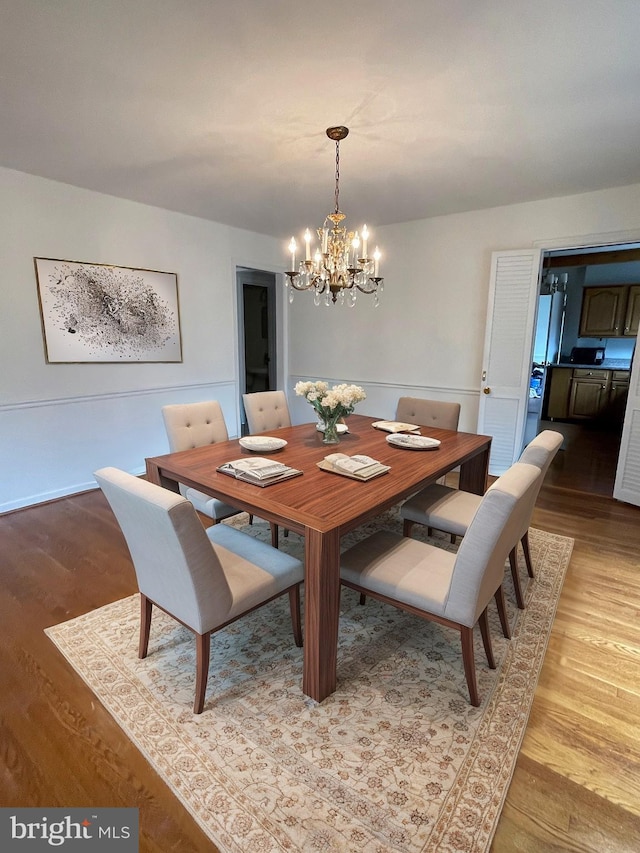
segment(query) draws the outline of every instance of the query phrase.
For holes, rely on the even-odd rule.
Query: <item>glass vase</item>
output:
[[[338,444],[340,440],[337,428],[337,424],[341,417],[340,413],[336,413],[335,415],[325,416],[321,418],[323,425],[324,423],[323,438],[322,442],[325,444]]]

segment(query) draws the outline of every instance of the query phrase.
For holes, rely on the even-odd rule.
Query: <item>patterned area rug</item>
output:
[[[573,543],[570,539],[532,529],[529,540],[537,578],[528,586],[526,610],[516,611],[509,571],[505,581],[513,638],[503,639],[494,605],[490,607],[492,636],[498,669],[489,671],[478,634],[476,662],[482,707],[469,705],[458,633],[369,600],[363,608],[352,590],[342,590],[337,692],[319,705],[301,694],[302,651],[293,644],[287,597],[258,610],[213,637],[210,676],[204,714],[193,716],[195,653],[192,635],[164,614],[154,611],[149,657],[138,660],[139,596],[116,602],[45,631],[223,853],[282,851],[328,851],[476,853],[489,848],[516,762]],[[381,527],[401,531],[396,511],[387,513],[342,540],[343,547]],[[268,524],[241,514],[231,523],[269,542]],[[281,548],[300,554],[303,540],[295,534],[281,535]],[[448,536],[430,540],[450,549]]]

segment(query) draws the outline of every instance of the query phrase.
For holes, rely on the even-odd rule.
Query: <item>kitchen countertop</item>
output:
[[[556,368],[597,369],[622,370],[630,370],[630,361],[622,359],[606,359],[600,364],[587,364],[564,362],[557,364],[548,365],[548,367]]]

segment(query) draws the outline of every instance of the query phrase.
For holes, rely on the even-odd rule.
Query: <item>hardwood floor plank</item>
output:
[[[557,853],[562,850],[577,853],[637,853],[637,840],[640,835],[640,820],[618,806],[603,800],[599,796],[521,753],[493,845],[493,851],[516,851],[523,853]]]
[[[527,733],[521,749],[521,755],[526,756],[597,795],[602,799],[619,806],[630,814],[640,817],[637,779],[640,766],[639,762],[627,760],[627,754],[614,738],[601,739],[599,731],[586,719],[573,717],[559,711],[556,706],[541,703],[537,715],[544,715],[545,731],[537,724],[534,716],[532,730]],[[585,736],[583,725],[592,731],[592,736]],[[551,741],[554,749],[548,749]]]
[[[640,509],[603,496],[569,489],[559,470],[542,487],[532,525],[576,539],[526,734],[492,848],[493,853],[557,853],[636,853],[640,848],[640,698],[638,614],[640,610]],[[211,853],[215,848],[43,632],[44,628],[135,592],[135,578],[124,541],[102,494],[96,490],[0,517],[0,623],[3,637],[0,646],[0,778],[2,805],[133,806],[140,808],[140,853]],[[561,465],[580,471],[564,457]]]

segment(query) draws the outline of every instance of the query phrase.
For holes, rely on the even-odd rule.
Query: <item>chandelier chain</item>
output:
[[[336,154],[335,191],[335,213],[339,213],[339,141],[336,141]]]

